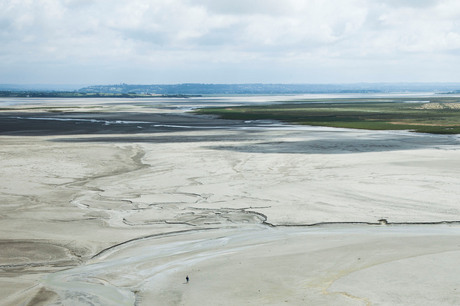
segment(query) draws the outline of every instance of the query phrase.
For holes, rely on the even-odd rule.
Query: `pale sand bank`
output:
[[[424,305],[428,304],[455,305],[460,301],[458,282],[460,269],[457,264],[460,248],[458,244],[460,236],[458,226],[372,226],[337,226],[333,227],[274,229],[254,228],[185,233],[143,240],[118,247],[100,255],[83,266],[52,274],[43,281],[46,287],[65,297],[62,302],[70,304],[79,299],[106,305],[112,304],[114,299],[127,305],[137,302],[144,305],[340,305]],[[190,283],[185,283],[185,275],[190,275]]]
[[[379,219],[403,223],[460,221],[459,190],[460,143],[456,136],[414,135],[403,133],[276,127],[255,124],[224,122],[209,117],[201,119],[177,115],[178,110],[158,107],[103,103],[94,108],[90,100],[84,104],[104,113],[102,120],[81,126],[82,121],[31,120],[19,132],[15,127],[22,119],[8,119],[2,122],[7,131],[0,136],[0,207],[0,296],[2,305],[81,304],[111,305],[104,300],[107,296],[129,305],[261,305],[348,305],[411,305],[420,304],[455,305],[460,302],[456,286],[460,278],[455,263],[459,249],[458,225],[406,226],[350,226],[294,228],[270,228],[271,225],[309,225],[327,222],[349,222],[378,223]],[[75,106],[79,114],[64,114],[69,117],[102,119],[87,109]],[[30,115],[31,109],[22,111],[22,116],[61,116],[44,110]],[[191,278],[190,284],[183,285],[187,273]],[[132,124],[115,123],[119,120],[137,122]],[[166,236],[155,236],[172,232],[182,233]]]

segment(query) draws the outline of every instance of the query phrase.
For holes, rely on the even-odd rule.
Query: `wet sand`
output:
[[[226,121],[183,113],[183,100],[122,101],[118,100],[37,101],[32,103],[11,106],[0,110],[0,172],[0,203],[2,210],[0,226],[0,293],[2,305],[86,305],[240,305],[306,305],[409,305],[420,304],[457,305],[460,301],[456,286],[460,278],[456,266],[460,248],[458,225],[460,211],[458,206],[459,190],[460,143],[457,136],[440,136],[394,132],[378,132],[287,126],[266,122]],[[190,100],[186,106],[211,102]],[[388,219],[389,225],[378,224],[381,219]],[[186,275],[190,275],[190,284],[184,284]]]

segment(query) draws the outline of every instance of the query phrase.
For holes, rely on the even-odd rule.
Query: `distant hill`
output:
[[[82,88],[75,85],[48,85],[0,84],[0,96],[4,96],[57,97],[126,97],[179,96],[224,95],[252,94],[257,95],[290,94],[310,94],[333,93],[416,93],[430,92],[441,93],[460,93],[460,83],[365,83],[343,84],[225,84],[213,84],[186,83],[182,84],[165,84],[141,85],[129,84],[97,85],[87,86]]]
[[[77,91],[82,93],[143,94],[170,95],[199,95],[206,94],[210,95],[217,94],[291,94],[324,93],[384,93],[397,92],[401,93],[408,92],[450,92],[459,90],[460,83],[367,83],[345,84],[212,84],[187,83],[183,84],[145,85],[117,84],[119,85],[97,85],[85,87]]]

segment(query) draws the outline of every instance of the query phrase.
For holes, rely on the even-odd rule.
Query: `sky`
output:
[[[460,1],[456,0],[0,0],[0,84],[115,84],[119,83],[140,84],[208,83],[335,83],[376,82],[460,82]]]

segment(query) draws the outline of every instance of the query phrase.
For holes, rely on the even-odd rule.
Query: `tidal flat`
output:
[[[286,97],[238,97],[111,99],[0,99],[0,206],[0,305],[325,305],[458,305],[460,301],[458,261],[459,252],[460,190],[460,138],[457,134],[441,135],[390,130],[376,131],[286,124],[265,118],[237,120],[220,119],[216,116],[190,113],[194,108],[275,105]],[[409,97],[413,100],[425,101],[427,97]]]

